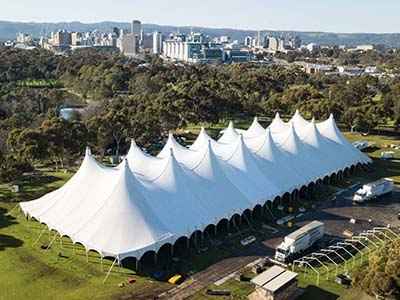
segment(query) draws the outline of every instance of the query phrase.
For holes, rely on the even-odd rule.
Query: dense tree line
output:
[[[116,54],[88,49],[75,52],[68,56],[56,56],[44,50],[27,51],[5,48],[0,50],[0,145],[2,165],[12,168],[18,164],[34,166],[39,162],[49,162],[59,166],[72,162],[82,154],[86,145],[92,146],[99,155],[120,154],[125,151],[132,136],[141,145],[147,148],[159,144],[169,131],[195,123],[216,123],[231,118],[251,117],[255,115],[273,115],[276,111],[288,115],[299,109],[308,117],[325,118],[331,113],[348,128],[368,131],[380,124],[391,124],[398,127],[400,123],[400,81],[395,79],[385,81],[365,76],[356,78],[309,75],[296,67],[262,66],[255,64],[209,65],[190,65],[166,63],[157,58],[149,57],[139,61]],[[83,114],[70,121],[59,119],[59,111],[63,106],[77,105],[85,107]],[[62,87],[32,87],[19,83],[25,80],[56,80]]]
[[[370,256],[366,266],[362,266],[355,273],[353,277],[353,284],[372,296],[378,296],[385,297],[385,299],[399,299],[400,295],[400,262],[399,258],[400,254],[400,241],[396,239],[396,241],[378,250],[374,254]]]

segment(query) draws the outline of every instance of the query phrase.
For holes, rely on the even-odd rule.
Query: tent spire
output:
[[[91,154],[91,150],[89,146],[87,146],[85,150],[85,156],[90,156]]]

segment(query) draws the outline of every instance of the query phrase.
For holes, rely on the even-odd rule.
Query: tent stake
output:
[[[106,276],[103,281],[103,285],[105,283],[109,276],[111,272],[111,271],[115,264],[117,260],[117,259],[116,257],[112,264],[106,275]]]

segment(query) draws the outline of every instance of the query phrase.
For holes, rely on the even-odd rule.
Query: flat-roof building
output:
[[[270,268],[264,272],[252,279],[251,282],[256,285],[256,291],[249,295],[249,300],[281,300],[294,299],[297,294],[299,293],[299,289],[297,287],[297,278],[298,274],[294,272],[285,269],[279,266],[275,265]]]

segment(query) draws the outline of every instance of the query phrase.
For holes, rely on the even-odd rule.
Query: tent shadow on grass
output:
[[[339,296],[328,291],[322,289],[316,286],[311,285],[306,287],[304,293],[295,300],[299,300],[316,299],[332,300],[335,300],[339,298]]]
[[[0,251],[4,251],[7,248],[15,248],[20,247],[25,243],[21,240],[9,235],[1,234],[0,235]],[[15,217],[11,216],[12,215],[7,215],[7,209],[3,208],[0,208],[0,228],[4,228],[13,225],[18,224]]]
[[[17,223],[16,218],[10,215],[7,215],[8,210],[4,208],[0,207],[0,228],[4,228],[13,225],[18,224],[18,221]]]
[[[0,251],[3,251],[7,249],[8,248],[17,248],[22,246],[24,242],[21,240],[9,235],[0,234]]]

